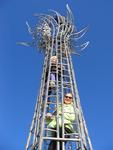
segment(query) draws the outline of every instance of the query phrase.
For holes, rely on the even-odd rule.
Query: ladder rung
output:
[[[67,58],[65,57],[62,58],[65,60],[67,60]]]
[[[68,66],[68,64],[66,63],[62,63],[62,65]],[[60,63],[59,64],[60,66]]]
[[[51,102],[47,102],[47,104],[56,104],[58,103]]]
[[[62,87],[65,89],[71,89],[71,87]]]
[[[57,95],[49,95],[48,98],[52,98],[52,97],[56,98]]]
[[[71,83],[69,82],[64,82],[62,83],[71,85]]]
[[[49,140],[62,141],[81,141],[81,139],[77,138],[61,138],[49,137],[43,137],[44,140]]]
[[[65,80],[64,82],[63,80],[64,83],[62,85],[64,85],[64,86],[68,85],[68,86],[72,84],[71,83],[69,84],[70,83],[65,83]],[[59,85],[61,85],[61,83],[59,82],[58,86]]]
[[[63,77],[68,77],[69,78],[71,76],[67,75],[63,75]]]
[[[57,130],[46,128],[44,128],[44,130],[49,131],[57,132]]]
[[[51,64],[51,66],[55,66],[56,68],[57,64]]]
[[[69,70],[67,69],[63,69],[63,71],[69,72]]]
[[[69,133],[67,134],[63,134],[66,135],[72,135],[79,136],[79,134],[77,133]]]

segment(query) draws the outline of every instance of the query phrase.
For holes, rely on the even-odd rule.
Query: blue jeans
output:
[[[50,79],[51,81],[55,81],[56,79],[55,78],[55,74],[53,73],[50,74]]]

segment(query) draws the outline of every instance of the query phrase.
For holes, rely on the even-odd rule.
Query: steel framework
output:
[[[78,47],[77,42],[87,31],[87,27],[78,32],[74,23],[74,18],[72,13],[68,5],[66,5],[67,9],[67,16],[65,17],[55,11],[51,10],[52,15],[40,14],[41,15],[36,14],[34,15],[39,17],[39,21],[33,30],[26,21],[26,25],[27,23],[29,33],[31,34],[33,39],[32,42],[21,42],[20,44],[27,46],[31,46],[35,47],[40,51],[44,53],[45,57],[43,68],[43,73],[42,75],[40,91],[37,100],[30,130],[25,150],[47,150],[49,144],[51,140],[57,141],[57,150],[92,150],[92,147],[89,136],[82,110],[78,91],[72,63],[71,53],[79,55],[82,50],[90,43],[88,42],[84,43],[79,46]],[[65,131],[64,114],[63,105],[64,107],[63,100],[65,93],[72,93],[73,97],[73,103],[74,113],[77,119],[73,123],[74,132],[66,134]],[[54,113],[55,111],[55,116],[57,124],[56,129],[52,129],[48,128],[47,124],[46,117],[48,113]],[[50,60],[51,56],[55,56],[59,59],[55,65],[55,69],[54,71],[56,78],[54,87],[50,85],[51,80],[50,78],[51,72],[51,68],[53,65]],[[62,136],[60,136],[59,118],[59,113],[58,111],[59,105],[62,106]],[[56,133],[56,137],[48,135],[49,130]],[[62,143],[62,148],[60,148],[59,143]],[[58,76],[60,72],[60,77]]]

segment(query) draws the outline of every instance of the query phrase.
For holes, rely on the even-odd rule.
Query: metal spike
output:
[[[26,23],[28,30],[29,33],[32,34],[32,30],[30,26],[26,20]]]

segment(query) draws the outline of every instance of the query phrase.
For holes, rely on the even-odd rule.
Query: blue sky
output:
[[[82,106],[84,114],[87,124],[89,132],[92,142],[94,150],[112,150],[113,148],[113,101],[112,103],[113,97],[113,51],[112,53],[113,47],[112,43],[113,39],[112,35],[113,31],[112,27],[113,23],[112,18],[113,18],[112,5],[112,0],[97,0],[93,1],[89,0],[53,0],[40,0],[42,1],[36,0],[9,0],[1,0],[0,3],[0,150],[23,150],[25,146],[29,130],[31,123],[37,96],[39,90],[42,71],[43,61],[43,55],[38,53],[36,49],[16,45],[16,42],[21,41],[30,41],[31,37],[29,36],[25,22],[28,21],[33,27],[37,21],[37,18],[32,16],[35,13],[49,13],[48,10],[53,9],[60,12],[62,15],[66,15],[66,4],[68,3],[73,12],[75,19],[75,23],[78,29],[79,30],[88,25],[89,29],[88,33],[84,36],[83,41],[89,40],[90,44],[87,48],[82,54],[81,57],[73,56],[73,62]]]

